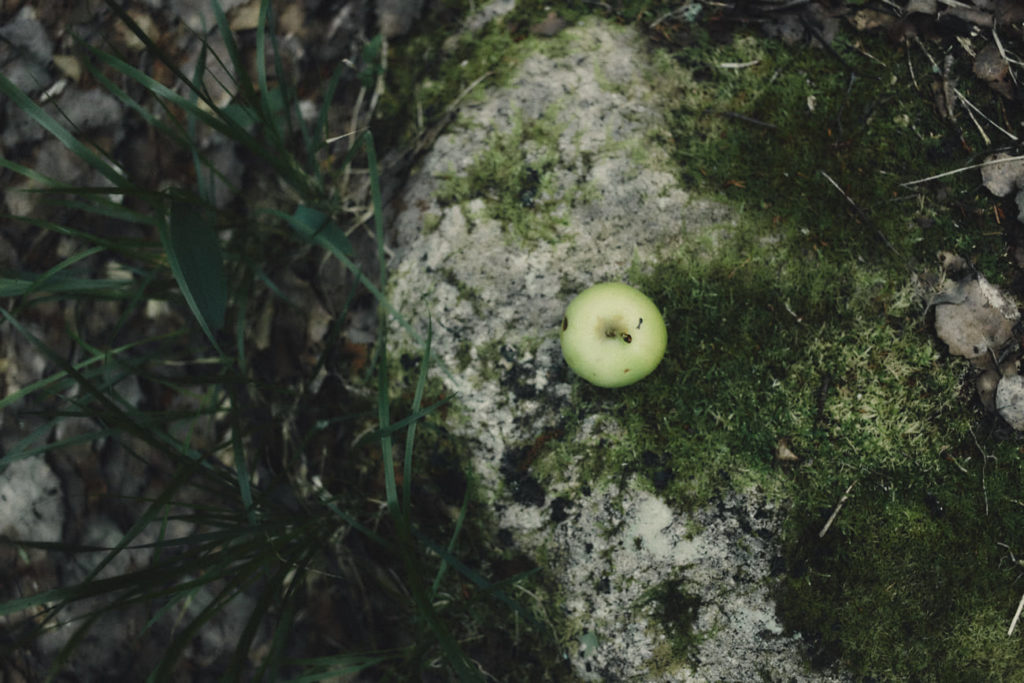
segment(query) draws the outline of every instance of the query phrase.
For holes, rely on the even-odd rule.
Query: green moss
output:
[[[915,90],[899,54],[884,69],[837,40],[836,51],[859,71],[856,79],[819,51],[785,48],[760,39],[742,38],[728,46],[697,45],[677,55],[689,74],[682,79],[673,133],[681,180],[738,208],[739,219],[713,250],[692,244],[648,271],[636,270],[630,276],[662,307],[671,335],[664,364],[648,380],[618,393],[578,384],[569,429],[593,412],[606,412],[622,427],[621,436],[583,454],[571,445],[555,445],[537,469],[555,476],[560,463],[579,460],[595,487],[635,472],[646,474],[650,487],[681,510],[705,504],[718,492],[756,484],[790,505],[784,536],[790,576],[778,596],[783,622],[812,636],[820,665],[838,658],[856,674],[890,680],[1013,680],[1022,662],[1020,640],[1004,638],[1019,596],[1019,571],[1006,548],[1024,557],[1024,505],[1019,504],[1023,457],[976,410],[962,365],[946,356],[908,286],[913,272],[928,268],[937,249],[955,249],[975,259],[996,281],[1007,277],[1001,234],[987,223],[988,198],[975,194],[975,179],[953,178],[938,194],[899,185],[963,163],[960,142],[933,113],[931,101]],[[786,470],[773,463],[778,440],[785,439],[801,461]],[[817,534],[851,482],[858,484],[823,540]],[[745,69],[717,68],[714,64],[758,62]],[[882,52],[866,35],[865,50]]]
[[[1006,631],[1021,591],[1014,583],[1020,573],[999,541],[1020,549],[1021,511],[1006,498],[997,501],[994,488],[1007,494],[1010,484],[1020,485],[1019,470],[1015,467],[1007,472],[988,472],[990,510],[986,515],[979,477],[952,470],[934,478],[927,486],[905,476],[879,474],[861,479],[824,539],[817,538],[825,516],[835,503],[836,492],[830,500],[821,492],[801,504],[793,524],[788,579],[780,591],[780,613],[786,622],[812,636],[822,664],[839,657],[853,669],[891,680],[1017,680],[1024,651],[1020,638],[1006,638]]]
[[[872,264],[886,264],[889,259],[904,264],[913,259],[931,262],[935,248],[968,247],[974,252],[999,247],[998,235],[985,237],[983,231],[964,230],[963,220],[981,227],[979,198],[964,196],[969,204],[955,207],[958,211],[922,200],[921,188],[903,188],[900,183],[934,174],[936,169],[955,165],[963,155],[960,137],[934,114],[932,101],[915,89],[902,55],[892,55],[891,67],[864,58],[840,37],[834,46],[838,54],[858,71],[855,76],[816,49],[784,48],[776,43],[750,37],[739,39],[730,45],[687,50],[677,55],[689,77],[682,84],[674,129],[676,158],[684,181],[758,212],[791,246],[831,253],[833,258],[861,258]],[[867,35],[862,38],[868,51],[892,51]],[[951,180],[955,192],[969,190],[968,178]],[[908,222],[925,219],[931,229],[923,231]],[[754,64],[745,68],[722,68],[728,64]],[[913,64],[915,70],[927,71],[927,63]]]
[[[538,239],[553,240],[562,220],[552,212],[553,208],[565,202],[566,198],[552,196],[552,172],[559,160],[558,136],[565,126],[557,121],[557,108],[551,108],[540,117],[529,120],[518,114],[514,116],[511,128],[506,131],[494,131],[488,137],[486,150],[475,158],[464,174],[452,174],[446,178],[437,196],[441,203],[460,203],[479,198],[484,200],[484,216],[498,221],[511,239],[525,240]]]
[[[428,212],[424,214],[423,218],[422,235],[428,235],[436,231],[441,224],[442,216],[436,213]]]
[[[698,646],[706,635],[697,631],[696,625],[700,609],[704,602],[701,596],[694,591],[684,576],[678,576],[655,586],[646,591],[639,602],[638,608],[649,610],[667,638],[651,663],[651,675],[662,675],[678,673],[681,664],[694,665]]]
[[[467,341],[461,341],[458,346],[455,356],[459,371],[463,373],[472,361],[472,344]]]
[[[1007,639],[1006,629],[1020,596],[1020,568],[1012,559],[1024,557],[1021,452],[972,402],[963,366],[945,356],[906,286],[913,271],[926,268],[939,248],[969,256],[996,283],[1009,278],[1002,235],[991,225],[990,200],[977,192],[975,175],[906,189],[900,183],[966,164],[963,148],[983,148],[971,126],[959,131],[937,117],[923,75],[931,68],[919,51],[903,52],[867,33],[837,38],[832,53],[746,36],[722,44],[699,21],[658,37],[686,47],[655,52],[650,81],[673,96],[672,151],[683,187],[738,207],[740,219],[714,244],[693,244],[649,271],[631,276],[663,309],[672,337],[663,366],[649,379],[624,391],[610,392],[581,384],[563,423],[568,436],[593,412],[606,412],[617,438],[586,446],[553,438],[530,470],[542,481],[553,479],[568,462],[583,463],[581,479],[596,487],[639,471],[657,493],[682,509],[706,503],[717,491],[757,484],[788,504],[785,538],[786,578],[777,595],[784,625],[809,634],[819,665],[839,659],[857,675],[889,680],[1017,680],[1024,655],[1019,634]],[[428,125],[477,77],[492,70],[491,84],[500,84],[527,49],[566,50],[559,42],[533,43],[526,30],[550,10],[546,4],[529,0],[473,38],[456,39],[442,52],[442,31],[393,46],[382,126],[421,108]],[[525,145],[557,136],[555,117],[492,135],[488,153],[445,187],[450,202],[486,198],[488,217],[502,221],[515,239],[550,237],[557,224],[543,201],[552,158],[539,144],[529,157]],[[687,657],[692,603],[669,609],[686,588],[668,583],[649,596],[680,657]],[[646,26],[678,4],[639,0],[618,5],[621,16]],[[783,470],[772,462],[778,440],[785,438],[801,461]],[[845,490],[857,482],[824,539],[818,535]],[[978,85],[968,72],[958,82],[975,103]],[[582,10],[555,5],[560,15],[575,22]],[[680,77],[663,77],[667,61],[682,69]],[[470,349],[460,348],[460,362],[468,365]]]

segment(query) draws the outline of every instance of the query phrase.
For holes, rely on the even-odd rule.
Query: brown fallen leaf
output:
[[[530,34],[545,37],[551,37],[556,35],[564,29],[569,23],[558,16],[556,12],[550,11],[546,18],[530,27]]]
[[[988,43],[977,53],[973,66],[973,71],[976,76],[986,82],[994,90],[1007,99],[1013,99],[1014,90],[1010,75],[1009,64],[995,43]]]
[[[786,438],[780,438],[777,443],[777,448],[775,458],[776,463],[794,463],[799,461],[799,457],[792,451]]]
[[[1013,327],[1020,319],[1016,304],[981,275],[977,274],[951,284],[950,288],[934,297],[932,302],[935,306],[935,328],[937,335],[948,345],[950,354],[961,356],[973,361],[976,367],[988,367],[991,363],[992,354],[1012,339]]]

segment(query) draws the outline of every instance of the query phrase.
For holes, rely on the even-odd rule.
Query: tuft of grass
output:
[[[22,336],[47,364],[43,376],[0,401],[3,410],[32,418],[35,428],[0,457],[0,471],[21,459],[59,453],[75,462],[90,458],[92,448],[157,482],[154,489],[100,503],[106,513],[126,521],[118,540],[109,544],[2,539],[6,546],[80,559],[89,570],[0,603],[11,634],[0,646],[2,657],[28,651],[47,635],[65,639],[56,655],[34,674],[53,678],[74,667],[91,631],[131,609],[145,614],[143,636],[165,644],[156,659],[133,661],[105,674],[157,681],[173,679],[196,636],[226,614],[243,613],[237,639],[209,670],[227,680],[313,680],[352,674],[405,678],[442,666],[460,680],[479,680],[481,654],[507,662],[507,656],[464,645],[481,636],[516,640],[494,614],[515,613],[525,641],[544,631],[514,597],[521,574],[509,573],[497,584],[466,560],[462,549],[478,542],[466,486],[452,507],[418,495],[434,490],[417,431],[449,399],[431,398],[426,373],[434,364],[428,335],[421,344],[408,400],[395,404],[387,321],[403,322],[387,301],[380,177],[374,137],[368,130],[355,136],[342,155],[330,148],[329,113],[346,67],[340,64],[323,86],[321,107],[311,121],[300,115],[296,88],[277,53],[272,3],[263,0],[255,37],[256,74],[246,75],[244,50],[218,5],[213,6],[227,55],[219,56],[205,44],[193,73],[183,73],[116,2],[107,6],[176,80],[168,86],[101,45],[81,44],[90,76],[191,166],[191,174],[174,187],[152,187],[126,174],[117,159],[38,106],[0,75],[0,92],[105,179],[104,187],[67,187],[7,158],[0,167],[31,180],[53,199],[48,216],[7,216],[3,219],[71,240],[71,256],[52,255],[43,270],[0,274],[4,333]],[[287,316],[296,305],[286,274],[311,270],[328,257],[338,260],[345,273],[346,292],[323,339],[311,345],[312,357],[285,375],[268,356],[261,322],[271,315],[270,344],[290,344],[297,331],[274,328],[274,316]],[[199,141],[212,130],[241,148],[263,187],[277,187],[254,206],[240,202],[217,208],[216,183],[228,182]],[[341,333],[349,312],[358,300],[370,300],[382,321],[362,378],[342,346]],[[53,303],[68,313],[67,338],[41,337],[35,323]],[[236,96],[219,106],[204,83],[214,59],[233,80],[225,84]],[[359,79],[373,87],[383,63],[379,40],[368,43]],[[186,322],[168,332],[148,323],[146,307],[163,305]],[[361,261],[350,234],[369,216],[373,259]],[[98,328],[78,322],[99,306],[113,303],[117,320]],[[58,440],[48,436],[72,417],[89,426]],[[342,181],[365,172],[365,189]],[[333,380],[350,377],[364,392]],[[125,230],[106,230],[112,219]]]

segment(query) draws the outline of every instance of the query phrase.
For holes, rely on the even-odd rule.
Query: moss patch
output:
[[[914,87],[903,55],[862,35],[856,51],[849,36],[833,47],[856,74],[818,50],[789,48],[748,36],[720,46],[696,36],[693,44],[674,55],[689,73],[680,88],[674,150],[682,182],[742,208],[742,220],[711,262],[690,248],[633,278],[662,308],[671,333],[668,354],[656,374],[628,391],[613,393],[579,384],[576,418],[606,410],[622,423],[626,439],[589,453],[587,481],[621,481],[627,472],[644,472],[653,488],[683,509],[706,503],[717,491],[757,484],[792,504],[785,532],[788,578],[778,593],[785,624],[813,636],[819,665],[839,659],[857,675],[918,680],[1004,680],[1020,672],[1020,638],[1004,638],[1019,596],[1020,568],[1010,559],[1024,554],[1024,505],[1020,504],[1021,455],[1014,439],[981,416],[966,385],[966,367],[948,357],[908,285],[914,272],[930,268],[938,248],[964,252],[997,282],[1013,276],[1001,258],[1004,235],[990,223],[990,199],[976,193],[976,178],[957,177],[937,188],[900,184],[964,163],[961,137],[934,114],[931,99]],[[778,441],[785,438],[801,462],[784,470],[773,462]],[[858,482],[823,540],[817,536],[846,488]],[[887,55],[887,65],[864,58],[863,51]],[[574,457],[563,447],[551,453],[554,459]]]
[[[967,174],[936,184],[903,187],[901,183],[969,163],[963,150],[983,147],[972,127],[953,128],[935,114],[930,91],[931,66],[920,52],[903,50],[868,34],[840,34],[830,52],[743,36],[722,44],[699,19],[658,36],[672,46],[654,57],[673,60],[685,72],[675,87],[671,148],[683,186],[741,208],[742,218],[709,261],[704,247],[693,246],[632,279],[661,306],[670,330],[670,347],[662,366],[652,377],[624,392],[606,392],[581,383],[563,426],[567,435],[590,414],[606,412],[625,436],[589,446],[584,459],[568,439],[551,439],[531,469],[542,482],[557,477],[561,463],[584,461],[582,479],[595,487],[641,471],[652,488],[680,509],[704,504],[720,491],[756,483],[790,504],[785,531],[785,578],[777,594],[785,625],[811,636],[817,665],[839,660],[859,676],[913,680],[1013,680],[1023,658],[1019,634],[1007,639],[1006,629],[1020,596],[1018,559],[1024,556],[1021,452],[1018,438],[982,415],[966,391],[967,368],[948,358],[908,287],[912,273],[929,267],[938,248],[969,256],[993,282],[1008,282],[1016,275],[1003,258],[1004,234],[991,220],[994,202],[978,192],[976,175]],[[458,39],[443,66],[435,67],[415,41],[399,47],[392,62],[393,113],[419,98],[429,121],[472,80],[489,69],[501,80],[530,24],[543,18],[548,6],[527,1],[476,39]],[[527,158],[521,142],[546,133],[521,127],[493,136],[492,154],[447,188],[450,202],[501,194],[491,217],[519,226],[535,218],[544,187],[545,157]],[[677,6],[635,1],[620,12],[647,25]],[[785,439],[801,461],[783,468],[772,461],[779,439]],[[991,101],[967,72],[958,83],[973,103]],[[851,494],[824,537],[819,534],[849,485]],[[666,632],[687,632],[663,613]],[[555,6],[563,18],[577,19],[579,10]],[[543,238],[557,226],[541,222]]]
[[[551,172],[558,161],[558,137],[563,127],[557,121],[557,111],[553,108],[540,117],[527,121],[520,114],[514,117],[511,129],[504,131],[494,131],[489,135],[486,151],[474,159],[465,174],[453,174],[444,180],[437,199],[443,204],[460,203],[483,198],[485,217],[498,221],[508,233],[508,238],[523,240],[537,239],[554,240],[560,220],[551,210],[567,199],[551,196]]]
[[[655,654],[655,669],[665,666],[666,672],[651,671],[653,673],[671,673],[678,672],[680,662],[693,665],[697,646],[703,637],[695,628],[699,611],[704,601],[700,595],[694,593],[687,583],[684,575],[662,583],[648,590],[643,597],[639,607],[651,609],[656,620],[665,626],[665,632],[668,638],[664,646],[664,652]]]

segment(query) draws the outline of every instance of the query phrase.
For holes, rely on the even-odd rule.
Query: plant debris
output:
[[[964,268],[965,259],[950,252],[939,252],[939,258],[945,272],[963,272],[968,273],[957,280],[947,280],[943,291],[933,296],[930,303],[935,306],[935,330],[939,338],[947,344],[951,354],[967,358],[980,373],[974,382],[981,405],[989,412],[996,412],[1015,430],[1024,431],[1024,378],[1018,374],[1017,352],[1014,328],[1021,319],[1017,304],[982,275]]]
[[[1004,294],[981,274],[974,274],[958,281],[954,281],[941,293],[934,297],[932,302],[935,306],[935,328],[938,335],[949,347],[950,353],[969,359],[979,367],[987,366],[990,358],[1012,339],[1013,326],[1021,319],[1016,305]]]

